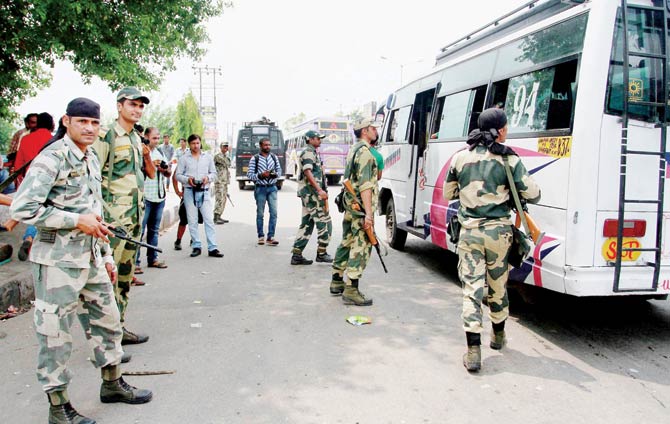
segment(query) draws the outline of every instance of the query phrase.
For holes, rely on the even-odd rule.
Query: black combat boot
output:
[[[48,421],[49,424],[96,424],[96,421],[81,415],[72,407],[70,401],[62,405],[50,405]]]
[[[47,393],[50,405],[48,420],[48,424],[95,424],[95,421],[80,414],[72,407],[66,390]]]
[[[317,253],[316,260],[316,262],[328,263],[332,263],[333,262],[333,258],[326,252],[321,252],[323,253]]]
[[[466,332],[466,336],[468,348],[467,352],[463,356],[463,364],[467,371],[472,372],[478,372],[481,368],[481,338],[480,334],[476,333]]]
[[[298,253],[293,253],[291,259],[291,265],[311,265],[314,261],[304,258],[302,254]]]
[[[220,215],[214,215],[214,219],[213,220],[216,225],[221,225],[225,223],[226,222],[222,219],[221,219]]]
[[[103,380],[100,391],[100,400],[104,403],[111,403],[122,402],[130,404],[142,404],[151,401],[152,397],[152,391],[144,389],[138,389],[126,383],[121,376],[121,368],[117,365],[102,367],[101,373]]]
[[[145,335],[139,334],[134,333],[124,328],[123,329],[122,345],[135,344],[139,344],[147,342],[149,340],[149,336]]]

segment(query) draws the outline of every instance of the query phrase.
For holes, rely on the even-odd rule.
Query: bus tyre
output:
[[[238,181],[238,184],[239,190],[244,190],[245,188],[245,182],[243,181]]]
[[[282,189],[283,184],[283,180],[278,180],[276,184],[277,189],[280,190]]]
[[[338,175],[327,175],[326,177],[328,186],[329,185],[335,185],[339,182],[340,178],[340,176]]]
[[[390,198],[386,207],[386,223],[387,243],[393,248],[397,250],[403,250],[407,236],[407,232],[398,228],[397,227],[395,208],[393,198]]]

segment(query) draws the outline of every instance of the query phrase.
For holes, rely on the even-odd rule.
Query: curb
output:
[[[10,280],[0,285],[0,312],[6,311],[12,305],[17,307],[21,306],[25,306],[35,299],[34,288],[34,284],[32,272],[28,271],[20,274]],[[179,217],[178,213],[179,207],[178,203],[175,205],[166,206],[164,210],[160,231],[166,230],[179,221]]]

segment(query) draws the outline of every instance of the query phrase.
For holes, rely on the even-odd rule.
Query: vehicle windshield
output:
[[[242,130],[239,134],[237,149],[243,151],[257,151],[259,148],[260,139],[269,137],[273,149],[280,148],[282,145],[282,138],[281,131],[274,129],[269,129],[266,127],[257,127],[255,128]]]

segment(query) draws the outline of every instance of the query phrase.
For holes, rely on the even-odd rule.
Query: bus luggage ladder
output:
[[[666,163],[665,158],[668,121],[668,87],[667,54],[668,26],[667,22],[668,14],[664,2],[659,1],[654,3],[662,5],[660,7],[636,6],[628,6],[627,0],[621,0],[622,37],[623,45],[623,100],[621,146],[620,171],[620,187],[618,211],[617,243],[613,292],[645,292],[656,292],[660,276],[665,172]],[[629,89],[630,85],[629,66],[631,57],[639,57],[662,61],[662,75],[663,99],[654,101],[630,101],[637,105],[650,106],[656,108],[661,118],[658,126],[661,134],[660,139],[659,151],[634,150],[628,149],[628,129]],[[630,51],[628,40],[628,10],[641,9],[663,13],[663,38],[661,44],[661,54],[654,54],[638,51]],[[627,157],[634,155],[659,156],[658,190],[656,199],[631,199],[626,197]],[[651,248],[631,248],[623,247],[623,235],[625,222],[626,206],[633,204],[648,204],[656,206],[656,223],[655,246]],[[622,266],[622,257],[625,252],[654,252],[654,261],[646,264],[654,269],[652,285],[650,289],[632,289],[620,288],[620,281]]]

